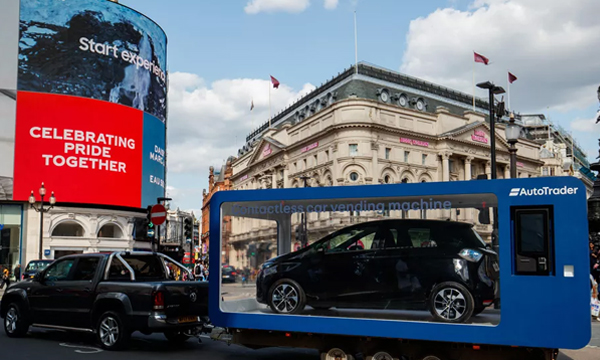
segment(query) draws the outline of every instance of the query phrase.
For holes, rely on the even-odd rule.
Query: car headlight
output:
[[[268,276],[276,273],[277,271],[277,266],[275,265],[271,265],[271,266],[263,268],[263,276]]]
[[[460,251],[458,255],[464,259],[471,262],[478,262],[483,256],[484,255],[480,252],[472,249],[464,249]]]

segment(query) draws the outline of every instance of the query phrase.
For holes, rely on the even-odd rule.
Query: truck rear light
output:
[[[157,291],[153,293],[153,310],[164,310],[164,293],[161,291]]]
[[[487,306],[491,305],[494,301],[495,300],[485,300],[481,303],[483,303],[483,305],[487,307]]]

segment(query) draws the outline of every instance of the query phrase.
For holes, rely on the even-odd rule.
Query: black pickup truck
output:
[[[134,330],[146,334],[163,332],[169,341],[182,342],[202,331],[208,317],[208,282],[193,281],[193,275],[188,272],[188,281],[175,281],[174,270],[179,268],[182,273],[187,270],[180,264],[163,254],[146,252],[117,252],[108,254],[90,254],[69,256],[58,259],[33,278],[14,284],[7,289],[0,304],[0,315],[3,319],[6,336],[19,337],[26,335],[30,326],[94,333],[100,345],[106,350],[114,350],[124,347]]]

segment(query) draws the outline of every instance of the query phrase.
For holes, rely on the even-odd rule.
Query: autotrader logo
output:
[[[532,188],[528,189],[524,188],[512,188],[508,196],[533,196],[556,195],[569,195],[577,193],[578,187],[569,187],[565,186],[561,188],[542,187],[540,188]]]

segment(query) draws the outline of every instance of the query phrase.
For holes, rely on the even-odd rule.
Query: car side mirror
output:
[[[43,281],[43,272],[38,272],[34,275],[33,280],[35,282],[42,283]]]

